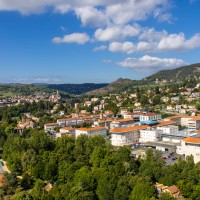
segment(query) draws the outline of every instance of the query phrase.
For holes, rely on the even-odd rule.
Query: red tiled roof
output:
[[[133,121],[133,119],[131,118],[128,118],[124,119],[115,120],[112,122],[117,123],[124,122]]]
[[[183,141],[189,143],[196,144],[200,144],[200,138],[196,138],[188,137],[189,138],[184,138]]]
[[[174,184],[173,186],[169,186],[167,189],[171,194],[175,194],[180,192],[180,191]]]
[[[105,127],[98,126],[98,127],[84,128],[79,128],[75,130],[88,131],[93,131],[98,130],[105,129]]]
[[[172,125],[176,123],[173,121],[164,121],[162,122],[161,122],[155,125],[156,126],[158,127],[163,126]]]
[[[112,133],[119,133],[132,131],[139,130],[147,129],[149,126],[147,125],[139,125],[141,126],[136,126],[121,128],[114,128],[109,131]]]

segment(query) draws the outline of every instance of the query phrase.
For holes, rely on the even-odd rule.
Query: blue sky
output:
[[[0,83],[20,82],[21,83],[82,83],[87,82],[102,83],[113,81],[120,77],[134,79],[140,79],[162,69],[170,69],[189,64],[200,62],[200,26],[199,22],[200,16],[200,0],[99,0],[86,0],[82,1],[74,0],[43,0],[37,1],[25,0],[0,0]]]

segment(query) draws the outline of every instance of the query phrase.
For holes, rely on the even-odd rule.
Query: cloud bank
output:
[[[189,64],[180,59],[170,58],[163,58],[153,57],[146,55],[145,56],[138,58],[126,58],[126,59],[122,61],[117,63],[119,66],[124,67],[130,68],[135,70],[139,72],[144,72],[153,73],[161,70],[170,69],[176,68],[182,66]]]

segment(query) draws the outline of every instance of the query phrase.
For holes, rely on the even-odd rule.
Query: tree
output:
[[[32,177],[27,173],[25,173],[22,178],[20,182],[22,188],[26,190],[27,189],[31,189],[33,185],[34,181]]]
[[[114,200],[128,200],[131,192],[130,186],[127,183],[129,182],[129,178],[125,176],[123,177],[118,181],[116,189],[114,193]]]
[[[147,182],[148,183],[141,182],[143,183],[139,183],[136,185],[131,193],[130,200],[149,200],[150,198],[155,196],[155,188]]]
[[[159,200],[176,200],[176,198],[174,198],[174,197],[169,194],[171,193],[165,192],[164,193],[160,193],[162,194],[160,195]]]
[[[74,184],[77,186],[81,186],[84,190],[91,191],[95,189],[96,187],[96,183],[94,178],[91,172],[87,166],[85,166],[80,169],[76,171],[74,178]]]
[[[99,199],[100,200],[113,200],[114,198],[114,194],[117,182],[117,178],[110,172],[105,172],[101,177],[99,181],[98,180],[98,184],[96,192]]]
[[[18,181],[16,175],[17,174],[11,173],[5,173],[5,174],[4,178],[6,182],[8,185],[9,186],[13,187],[13,188],[17,187]]]
[[[84,191],[84,189],[80,186],[74,186],[76,187],[72,187],[68,196],[67,199],[72,200],[95,200],[96,198],[95,199],[95,194],[91,191]]]
[[[32,191],[31,192],[32,197],[33,195],[34,200],[40,200],[43,195],[45,194],[44,183],[42,180],[38,179],[35,183],[35,184]]]
[[[25,191],[21,191],[23,192],[20,192],[14,195],[13,199],[16,200],[34,200],[32,196],[30,196],[32,195],[28,193],[30,192]]]

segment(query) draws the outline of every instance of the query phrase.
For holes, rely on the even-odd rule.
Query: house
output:
[[[166,103],[167,102],[169,101],[169,97],[162,97],[161,100]]]
[[[91,102],[97,102],[99,99],[100,98],[91,98]]]
[[[60,129],[60,133],[65,133],[70,134],[75,133],[75,129],[74,129],[70,127],[63,127],[61,128]]]
[[[169,194],[175,198],[178,198],[180,195],[180,190],[174,185],[172,186],[170,186],[165,189],[164,188],[164,192],[168,192]]]
[[[130,112],[127,112],[123,114],[124,119],[130,118],[129,119],[134,117],[134,114]]]
[[[159,122],[157,121],[161,119],[161,114],[154,113],[148,112],[150,113],[144,113],[140,115],[139,119],[141,124],[155,124]]]
[[[136,107],[140,107],[141,105],[141,103],[139,102],[135,102],[134,106]]]
[[[63,127],[59,129],[61,130],[57,133],[55,133],[56,140],[58,138],[60,138],[64,136],[70,136],[70,137],[74,136],[75,132],[75,129],[74,129],[70,127]]]
[[[85,107],[89,107],[92,103],[91,101],[86,101],[84,104]]]
[[[110,127],[111,129],[115,127],[126,127],[134,125],[135,120],[131,118],[127,118],[125,119],[121,119],[112,121],[110,125]]]
[[[175,198],[179,198],[180,194],[180,190],[176,187],[178,186],[172,185],[174,186],[166,186],[162,184],[159,184],[159,183],[155,185],[155,187],[158,193],[160,194],[166,192],[168,192],[171,196]]]
[[[35,123],[33,121],[24,119],[23,117],[21,122],[20,120],[17,125],[17,128],[16,128],[18,132],[18,133],[22,133],[23,129],[28,128],[34,128],[35,127]]]
[[[112,111],[108,110],[107,110],[103,113],[103,117],[108,118],[114,118],[114,113]]]
[[[140,125],[142,126],[123,127],[116,127],[110,130],[111,138],[111,142],[113,146],[122,146],[131,145],[139,142],[140,133],[139,131],[143,129],[146,129],[150,126],[144,125]]]
[[[83,128],[79,128],[75,130],[75,136],[76,138],[82,134],[86,134],[88,136],[99,135],[106,136],[107,134],[107,129],[104,127],[100,127],[99,125],[99,127]]]
[[[44,124],[44,128],[45,132],[51,131],[49,132],[51,132],[55,130],[55,128],[59,126],[59,124],[57,123],[47,123],[49,124]]]

